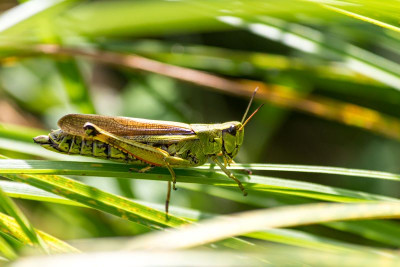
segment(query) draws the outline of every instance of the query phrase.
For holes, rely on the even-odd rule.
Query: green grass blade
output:
[[[120,196],[114,195],[71,179],[62,176],[50,175],[31,175],[3,174],[3,176],[14,181],[23,182],[44,190],[67,198],[85,205],[117,216],[126,219],[143,224],[147,226],[159,228],[161,226],[168,226],[175,227],[188,222],[172,215],[170,215],[167,221],[164,213],[155,210],[139,204]]]
[[[16,239],[24,244],[28,245],[32,245],[32,243],[15,219],[0,212],[0,225],[2,229],[2,232]],[[64,242],[50,235],[38,230],[35,230],[37,234],[45,243],[51,252],[57,253],[78,252],[78,250]]]
[[[311,28],[277,19],[274,18],[262,17],[256,20],[252,19],[248,20],[230,16],[224,16],[219,19],[230,25],[245,29],[257,35],[276,41],[281,42],[293,48],[307,53],[316,54],[324,58],[328,55],[338,57],[343,60],[347,67],[368,77],[372,78],[399,90],[400,90],[400,77],[398,74],[400,69],[400,65],[394,62],[369,52],[360,48],[336,39],[332,42],[327,42],[324,38],[324,34]]]
[[[371,178],[376,179],[382,179],[396,181],[400,181],[400,175],[388,172],[375,171],[369,170],[356,169],[337,167],[322,166],[304,165],[282,164],[259,164],[235,164],[230,166],[229,169],[234,169],[241,170],[245,169],[265,171],[274,171],[293,172],[316,173],[331,174],[348,176],[359,177]],[[196,168],[200,169],[211,169],[209,168],[215,165],[206,164]]]
[[[391,30],[396,32],[400,32],[400,27],[397,26],[393,24],[385,22],[381,20],[375,19],[371,17],[359,14],[359,13],[346,10],[346,8],[339,8],[328,4],[326,5],[321,5],[324,7],[328,9],[343,15],[360,20],[366,22]],[[384,13],[388,14],[387,12]]]
[[[44,252],[49,253],[49,251],[46,245],[41,238],[36,232],[33,227],[29,221],[22,212],[10,198],[0,189],[0,204],[5,211],[15,219],[19,226],[33,244],[38,245]]]
[[[159,266],[190,266],[195,264],[202,266],[310,266],[326,266],[332,267],[341,266],[345,267],[362,266],[398,266],[400,262],[397,256],[378,255],[364,252],[350,253],[345,252],[337,253],[332,253],[317,251],[310,249],[291,248],[286,246],[270,246],[262,250],[244,251],[239,252],[225,251],[185,250],[175,251],[108,251],[101,253],[95,252],[79,255],[73,255],[66,257],[61,255],[52,257],[31,257],[22,259],[16,262],[12,267],[51,266],[56,262],[62,262],[67,266],[73,266],[77,263],[86,266],[97,266],[107,262],[111,262],[115,265],[124,267],[129,265],[133,258],[142,265]]]
[[[14,140],[22,141],[31,143],[32,142],[32,138],[39,135],[43,135],[47,133],[46,131],[33,128],[20,126],[12,124],[4,123],[0,123],[0,137],[7,139],[9,139],[9,141]]]
[[[363,251],[373,253],[386,253],[380,249],[373,249],[370,247],[351,244],[344,242],[339,241],[329,238],[323,237],[313,234],[296,230],[288,229],[271,229],[268,230],[246,234],[244,236],[268,241],[300,247],[324,251],[329,252],[358,252]]]
[[[211,186],[204,188],[204,186],[193,184],[185,184],[180,186],[187,189],[223,199],[227,199],[236,202],[260,208],[268,208],[288,205],[312,203],[312,200],[302,198],[293,196],[289,198],[285,195],[276,194],[269,194],[268,196],[264,196],[259,193],[255,192],[249,195],[245,198],[242,197],[241,193],[234,190]],[[367,221],[360,221],[354,222],[350,221],[326,223],[324,225],[331,228],[350,233],[364,237],[362,238],[373,240],[386,245],[395,247],[400,246],[400,240],[396,237],[400,236],[400,228],[398,223],[390,221],[374,220],[369,220]]]
[[[369,249],[366,247],[353,245],[348,243],[335,241],[336,240],[321,237],[317,235],[299,231],[282,229],[275,229],[266,231],[253,233],[244,235],[247,237],[290,245],[308,248],[312,248],[325,251],[355,251],[363,249],[364,250]],[[0,181],[0,186],[9,197],[34,200],[76,206],[83,206],[80,203],[66,199],[56,195],[36,188],[28,185],[15,182],[4,181]],[[182,217],[197,221],[200,219],[215,217],[213,214],[206,214],[199,211],[171,206],[170,209],[170,213]],[[142,202],[141,203],[161,211],[164,209],[164,205]],[[371,252],[376,252],[375,250],[371,250]],[[346,222],[341,222],[345,224]]]
[[[111,163],[66,162],[54,161],[30,160],[0,160],[0,174],[11,174],[15,173],[24,174],[41,174],[41,179],[48,180],[45,174],[50,174],[75,175],[125,178],[144,179],[166,181],[170,181],[170,175],[166,169],[162,168],[156,168],[150,172],[144,173],[130,172],[130,165]],[[328,201],[345,202],[374,201],[400,201],[397,199],[379,195],[311,183],[254,175],[248,176],[237,174],[238,178],[243,181],[248,191],[267,192],[272,192],[305,197]],[[176,169],[177,181],[185,183],[197,183],[236,188],[237,184],[220,172],[189,169]]]
[[[0,18],[0,32],[5,32],[11,29],[20,23],[33,17],[48,9],[53,7],[63,1],[61,0],[44,1],[40,0],[32,0],[27,3],[19,5],[8,11],[2,14]]]
[[[2,253],[6,259],[10,260],[14,260],[17,258],[17,254],[13,247],[9,245],[5,239],[1,236],[0,237],[0,253]]]
[[[400,217],[400,204],[391,202],[378,202],[374,203],[351,204],[323,203],[299,205],[277,208],[243,212],[235,215],[218,217],[204,221],[200,224],[169,232],[150,234],[136,239],[127,246],[127,249],[180,249],[194,247],[230,237],[272,228],[289,227],[304,225],[337,221],[385,218],[396,218]]]
[[[63,87],[69,99],[69,104],[72,105],[72,110],[79,112],[77,113],[91,114],[95,114],[96,112],[93,104],[89,94],[89,90],[83,77],[77,61],[74,59],[68,59],[64,60],[55,62],[59,72]]]

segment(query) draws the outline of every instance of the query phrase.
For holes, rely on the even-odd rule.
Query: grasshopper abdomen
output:
[[[92,157],[122,162],[138,164],[142,162],[130,154],[122,151],[110,145],[100,141],[75,135],[68,134],[63,131],[59,129],[60,130],[53,131],[48,135],[35,137],[34,141],[44,147],[50,150],[61,153],[66,154],[87,156]]]

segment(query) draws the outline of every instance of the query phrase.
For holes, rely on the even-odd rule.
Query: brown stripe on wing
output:
[[[60,119],[58,122],[59,127],[64,131],[70,134],[76,135],[85,136],[83,128],[84,124],[88,122],[94,124],[104,130],[113,134],[126,137],[142,135],[191,135],[196,133],[191,128],[189,124],[165,121],[150,120],[124,117],[105,116],[101,115],[83,114],[68,114]]]

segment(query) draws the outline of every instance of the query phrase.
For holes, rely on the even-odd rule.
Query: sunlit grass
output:
[[[293,265],[398,265],[399,225],[393,218],[399,218],[399,191],[398,142],[400,138],[400,118],[397,112],[400,103],[399,26],[398,15],[400,7],[396,1],[354,0],[340,1],[207,1],[86,1],[30,0],[14,6],[0,15],[0,155],[0,174],[4,179],[0,184],[0,261],[13,261],[14,266],[44,265],[50,258],[42,254],[62,253],[53,260],[67,264],[125,263],[124,259],[134,263],[184,265],[194,264]],[[167,169],[157,167],[145,174],[129,171],[131,165],[49,152],[32,142],[33,137],[47,133],[65,113],[93,113],[129,116],[194,123],[236,120],[242,116],[250,95],[256,86],[260,88],[256,102],[267,104],[246,128],[246,138],[236,161],[230,168],[250,192],[245,198],[235,183],[214,165],[176,169],[178,191],[172,193],[170,215],[165,214],[166,181],[172,179]],[[84,239],[67,244],[71,238]]]

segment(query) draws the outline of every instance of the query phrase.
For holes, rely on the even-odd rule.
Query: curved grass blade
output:
[[[191,266],[195,263],[201,266],[330,266],[335,267],[339,265],[344,267],[363,266],[398,266],[400,261],[396,256],[389,257],[385,255],[379,255],[362,252],[352,253],[345,252],[337,253],[324,252],[301,248],[292,248],[285,246],[271,246],[264,249],[260,250],[234,252],[230,251],[217,251],[193,250],[171,251],[108,251],[100,253],[96,252],[79,255],[73,255],[69,256],[57,255],[53,257],[31,257],[22,259],[10,266],[15,267],[46,266],[51,266],[56,262],[62,262],[67,266],[75,266],[80,264],[86,266],[98,266],[109,262],[113,265],[124,267],[131,266],[133,258],[138,265],[163,266]]]
[[[11,180],[28,184],[41,189],[80,203],[98,210],[115,215],[115,216],[135,222],[151,228],[160,229],[167,227],[177,227],[189,223],[190,221],[171,215],[167,217],[164,213],[140,204],[123,197],[112,194],[66,177],[54,175],[34,175],[14,174],[2,174],[3,177]],[[238,247],[248,246],[250,242],[246,242],[239,239],[230,239],[221,243],[224,245]]]
[[[29,221],[22,212],[12,200],[0,189],[0,204],[3,209],[10,215],[15,219],[19,226],[25,234],[34,245],[38,245],[44,252],[48,254],[49,253],[49,249],[48,249],[46,244],[36,232],[33,227]]]
[[[139,237],[132,241],[126,248],[130,250],[135,249],[185,249],[202,245],[224,239],[230,237],[267,229],[285,227],[289,227],[312,224],[348,220],[376,219],[381,218],[400,218],[400,203],[386,202],[373,203],[352,204],[323,203],[298,205],[285,207],[244,212],[229,216],[222,216],[204,221],[200,224],[186,227],[183,229],[177,229],[169,232],[150,234]]]
[[[318,249],[318,250],[335,252],[336,251],[349,252],[354,251],[367,250],[373,253],[385,253],[378,249],[373,249],[366,247],[337,241],[332,239],[321,237],[317,235],[299,231],[286,229],[275,229],[261,232],[256,232],[244,235],[244,236],[262,240],[301,247]],[[85,206],[77,202],[72,201],[25,184],[14,182],[4,181],[0,181],[0,186],[9,197],[34,200],[76,206]],[[170,212],[174,215],[196,221],[200,219],[215,217],[216,215],[212,214],[208,214],[195,210],[184,208],[179,208],[171,206]],[[164,207],[163,205],[155,204],[141,201],[141,204],[163,211]],[[96,246],[93,244],[86,246],[91,248],[91,251],[96,250]],[[122,245],[120,241],[118,243]]]
[[[284,195],[273,193],[268,194],[268,196],[264,196],[256,191],[245,198],[242,197],[240,193],[234,190],[211,186],[205,188],[201,185],[189,184],[182,184],[180,187],[216,197],[261,208],[267,208],[299,204],[307,204],[312,203],[312,200],[299,197],[291,197]],[[334,229],[358,235],[366,239],[373,240],[386,245],[396,247],[400,246],[400,240],[396,237],[400,236],[400,227],[398,223],[390,221],[374,220],[370,220],[366,221],[359,221],[355,222],[349,221],[325,223],[323,225]]]

